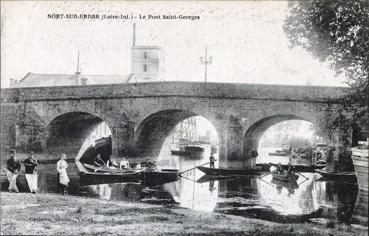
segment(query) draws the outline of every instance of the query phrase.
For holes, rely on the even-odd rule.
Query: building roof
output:
[[[132,46],[132,49],[149,50],[152,49],[157,49],[162,50],[162,48],[158,46],[153,46],[147,45],[149,46]]]
[[[104,84],[125,83],[129,81],[129,75],[92,75],[76,74],[78,73],[72,74],[41,74],[27,73],[22,79],[11,87],[40,87],[61,86],[65,86],[82,85],[82,80],[86,78],[86,84]]]

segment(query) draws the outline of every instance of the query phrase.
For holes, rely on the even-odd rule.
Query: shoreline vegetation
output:
[[[56,194],[48,194],[44,193],[38,194],[1,192],[1,235],[367,235],[367,227],[351,227],[347,226],[310,223],[292,224],[283,224],[255,219],[210,212],[194,211],[172,205],[154,205],[140,202],[136,203],[104,200],[75,196],[64,196]]]

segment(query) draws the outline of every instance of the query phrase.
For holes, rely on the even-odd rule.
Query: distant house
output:
[[[106,84],[123,83],[127,83],[129,79],[129,75],[85,75],[80,73],[70,74],[42,74],[28,73],[19,81],[11,81],[11,87],[40,87],[63,86],[85,85],[96,84]]]
[[[24,77],[19,80],[10,79],[10,87],[39,87],[62,86],[75,86],[80,85],[103,84],[130,83],[161,81],[163,80],[164,64],[164,54],[162,49],[157,46],[136,46],[135,39],[135,23],[133,26],[133,43],[131,49],[131,73],[127,75],[102,75],[82,74],[80,73],[77,65],[77,71],[73,74],[47,74],[27,73]]]

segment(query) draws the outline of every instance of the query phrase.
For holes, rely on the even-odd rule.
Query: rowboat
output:
[[[310,165],[306,165],[301,164],[297,165],[291,165],[292,168],[293,166],[294,171],[301,172],[314,172],[318,169],[322,169],[326,167],[326,165],[324,164]],[[285,164],[281,165],[284,169],[288,169],[289,167],[289,165],[283,165]],[[270,163],[269,164],[273,166],[278,166],[278,164]]]
[[[297,174],[293,173],[286,173],[286,172],[282,174],[280,173],[276,173],[278,172],[275,171],[271,172],[271,173],[273,177],[273,179],[276,179],[277,180],[289,182],[290,181],[295,181],[300,177]]]
[[[331,180],[341,180],[352,181],[356,181],[356,177],[355,172],[328,172],[324,169],[320,170],[316,170],[316,172],[320,174],[323,178]]]
[[[351,149],[352,153],[352,158],[358,183],[359,188],[360,190],[368,192],[368,156],[369,152],[368,147],[368,142],[361,142],[362,145]]]
[[[174,169],[150,170],[139,170],[129,169],[125,170],[117,169],[113,169],[106,167],[98,167],[88,164],[75,161],[79,171],[80,184],[81,186],[88,185],[100,184],[113,183],[117,183],[140,182],[144,186],[153,186],[176,181],[178,180],[178,170]]]
[[[259,174],[263,171],[263,167],[262,166],[258,166],[255,168],[240,169],[224,168],[212,168],[201,166],[197,166],[199,167],[195,167],[207,175],[227,176],[232,175],[248,175]]]
[[[104,168],[95,167],[91,165],[82,163],[76,160],[76,164],[78,168],[79,172],[80,184],[81,186],[99,184],[113,183],[136,182],[140,182],[140,171],[126,170],[128,171],[122,171],[110,169],[109,171]]]

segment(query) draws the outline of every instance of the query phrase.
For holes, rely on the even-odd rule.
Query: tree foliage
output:
[[[369,86],[368,88],[369,74],[369,0],[312,0],[310,1],[292,1],[288,3],[289,10],[284,26],[284,30],[288,37],[291,47],[300,46],[310,52],[322,61],[330,63],[337,73],[344,73],[349,80],[346,81],[350,88],[348,92],[340,102],[343,106],[335,116],[331,117],[326,125],[331,129],[341,127],[345,129],[357,125],[357,123],[367,125],[368,119],[368,102]]]

